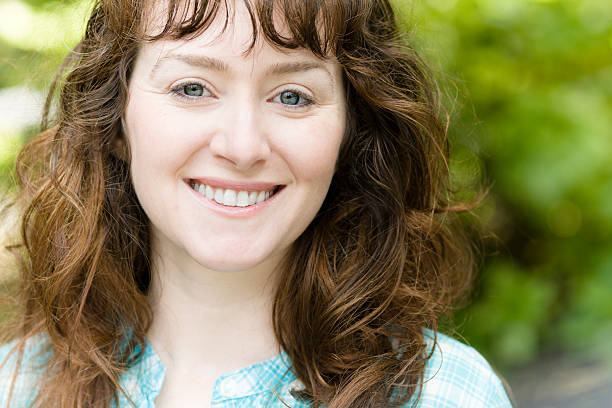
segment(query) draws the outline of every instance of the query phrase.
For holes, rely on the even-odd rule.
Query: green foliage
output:
[[[490,194],[478,213],[482,227],[497,238],[489,243],[492,255],[485,262],[472,306],[458,314],[464,336],[500,366],[516,366],[533,358],[544,348],[603,350],[612,331],[612,152],[612,4],[605,0],[427,0],[413,7],[417,41],[435,66],[452,110],[451,133],[456,158],[453,165],[459,187],[472,187],[480,182],[491,185]],[[404,15],[408,6],[396,0]]]
[[[19,149],[23,143],[22,137],[21,133],[5,133],[1,135],[0,142],[0,184],[6,184],[6,181],[13,185],[12,181],[14,162]]]
[[[479,225],[497,238],[488,242],[490,252],[498,251],[484,262],[473,303],[456,317],[467,340],[491,358],[496,365],[509,367],[529,361],[545,348],[588,348],[612,356],[606,341],[612,333],[612,131],[612,2],[603,0],[393,0],[405,27],[416,26],[409,33],[434,69],[445,93],[445,103],[451,113],[452,165],[456,188],[473,189],[484,183],[492,189],[478,212]],[[12,6],[10,15],[2,12],[3,26],[0,30],[0,89],[22,84],[42,90],[48,86],[57,65],[78,39],[90,2],[51,0],[6,0],[0,7]],[[0,179],[7,180],[17,147],[25,135],[24,130],[0,131]],[[474,194],[461,194],[460,199],[471,200]]]
[[[19,85],[24,85],[40,89],[44,89],[48,87],[54,71],[76,42],[84,27],[85,18],[90,2],[86,1],[78,2],[74,1],[48,0],[41,1],[35,0],[23,1],[7,0],[0,3],[0,14],[3,20],[0,29],[0,88]]]
[[[85,17],[91,2],[71,0],[5,0],[0,3],[0,15],[2,19],[0,26],[0,93],[8,88],[19,87],[17,91],[25,95],[27,89],[37,91],[44,94],[51,83],[54,73],[64,58],[76,43],[84,27]],[[35,124],[40,122],[40,118],[32,118],[30,124],[14,123],[10,114],[0,117],[0,191],[4,191],[4,186],[13,184],[13,171],[15,156],[21,145],[36,131]],[[28,101],[31,95],[26,95],[23,100]],[[32,111],[37,110],[24,106],[22,107]],[[26,103],[20,100],[18,104]]]
[[[524,270],[506,260],[495,260],[482,271],[483,280],[482,285],[483,289],[479,299],[471,306],[465,319],[464,330],[471,344],[489,351],[491,358],[496,361],[520,363],[528,362],[537,354],[539,347],[540,330],[550,317],[551,308],[557,288],[555,282],[541,277],[533,271]]]

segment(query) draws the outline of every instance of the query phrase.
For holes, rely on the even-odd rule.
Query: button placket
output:
[[[220,392],[222,396],[227,397],[234,397],[236,392],[236,382],[230,377],[223,380],[222,381],[220,385]]]
[[[238,376],[234,375],[223,379],[220,384],[219,391],[222,396],[226,398],[232,398],[241,397],[247,395],[251,392],[251,386],[247,380]]]
[[[298,379],[295,379],[289,384],[288,389],[291,392],[295,392],[304,390],[305,388],[304,384]]]

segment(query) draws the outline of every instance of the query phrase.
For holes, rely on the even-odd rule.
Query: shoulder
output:
[[[427,362],[423,376],[423,387],[417,407],[422,408],[456,408],[460,407],[483,408],[510,408],[512,405],[501,380],[488,363],[475,349],[445,335],[427,330],[424,334],[431,356]]]
[[[26,340],[22,354],[18,349],[18,340],[0,346],[0,407],[6,407],[10,397],[11,407],[25,407],[31,405],[36,395],[36,386],[45,369],[46,365],[51,353],[46,336],[42,335],[37,335]]]

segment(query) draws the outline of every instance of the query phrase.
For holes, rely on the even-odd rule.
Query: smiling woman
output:
[[[151,222],[154,253],[172,251],[172,258],[181,262],[173,268],[184,273],[195,268],[194,274],[201,275],[201,267],[246,273],[245,278],[257,276],[250,269],[257,267],[267,276],[318,212],[329,188],[345,129],[346,111],[340,64],[334,59],[321,60],[307,49],[277,50],[266,42],[254,44],[252,50],[244,55],[253,37],[250,15],[244,6],[238,5],[223,32],[224,20],[216,18],[203,34],[191,40],[160,40],[143,45],[138,52],[129,85],[129,100],[125,112],[125,131],[130,157],[132,181],[141,205]]]
[[[72,67],[61,87],[58,116],[47,121],[42,133],[21,152],[17,163],[26,209],[22,219],[24,258],[21,280],[22,315],[11,342],[0,348],[0,403],[7,406],[80,407],[170,407],[174,406],[255,407],[507,407],[511,405],[498,377],[476,351],[437,332],[437,321],[471,285],[471,256],[460,235],[448,225],[457,206],[451,206],[448,192],[447,141],[432,85],[415,54],[403,42],[396,28],[393,11],[386,0],[284,1],[112,1],[100,0],[95,7],[82,40],[66,63]]]

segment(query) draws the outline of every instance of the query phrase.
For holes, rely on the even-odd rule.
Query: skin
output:
[[[140,202],[151,222],[153,276],[150,299],[155,318],[147,337],[167,370],[162,391],[155,402],[158,407],[209,406],[215,380],[222,374],[268,359],[279,352],[272,327],[271,310],[278,267],[290,247],[313,219],[326,196],[334,171],[345,127],[345,97],[343,92],[341,68],[335,60],[320,60],[307,50],[279,51],[261,40],[250,54],[244,53],[254,34],[246,8],[238,2],[225,32],[219,36],[223,21],[217,21],[199,37],[188,41],[159,41],[143,45],[137,57],[129,89],[129,99],[124,118],[126,141],[130,151],[133,183]],[[285,186],[267,205],[247,216],[236,216],[216,211],[189,186],[188,179],[212,178],[234,182],[263,182]],[[286,90],[301,92],[297,108],[286,101],[295,101],[296,93],[282,94]]]

